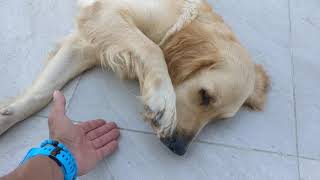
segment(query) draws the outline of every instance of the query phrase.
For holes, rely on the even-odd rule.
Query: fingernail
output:
[[[53,96],[54,100],[55,100],[57,96],[59,91],[57,90],[55,90],[53,94]]]

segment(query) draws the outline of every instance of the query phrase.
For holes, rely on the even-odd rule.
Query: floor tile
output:
[[[33,1],[29,0],[25,1],[14,0],[12,1],[0,2],[0,58],[1,56],[0,77],[1,86],[0,93],[0,101],[17,95],[29,86],[43,68],[48,52],[52,50],[57,42],[71,30],[73,25],[73,17],[75,13],[74,3],[64,1],[60,0],[56,1],[50,0],[45,2],[39,0]],[[64,90],[68,101],[71,97],[74,89],[76,85],[76,81],[74,81]],[[46,117],[48,113],[48,109],[41,112],[39,114]]]
[[[320,85],[319,80],[320,64],[319,60],[320,52],[320,48],[319,44],[320,38],[320,2],[317,0],[301,1],[295,0],[291,0],[291,4],[292,12],[291,10],[292,26],[293,56],[295,71],[296,100],[298,127],[298,133],[299,151],[300,155],[313,158],[320,158],[320,143],[316,137],[320,136],[319,126],[320,128],[320,106],[319,99]]]
[[[293,180],[298,178],[296,159],[291,157],[285,157],[277,155],[251,151],[245,151],[212,145],[197,143],[194,144],[186,156],[182,157],[174,155],[166,149],[154,135],[139,134],[137,133],[122,131],[120,142],[119,151],[98,166],[105,171],[96,172],[99,174],[93,174],[81,179],[93,179],[101,180],[111,177],[116,180],[125,180],[129,178],[133,180],[147,180],[151,179],[155,180],[178,179],[199,180],[197,179],[210,180],[214,179],[225,180],[261,180],[265,179],[280,180]],[[111,174],[106,175],[106,171]]]
[[[99,163],[99,165],[93,170],[87,174],[83,176],[79,177],[78,176],[78,180],[109,180],[116,180],[112,175],[109,170],[105,165],[105,164],[104,160],[103,162]]]
[[[49,138],[48,137],[47,119],[38,117],[32,117],[20,123],[8,131],[4,134],[0,136],[0,176],[4,175],[16,168],[26,154],[30,149],[30,148],[39,146],[42,141]]]
[[[224,1],[217,0],[212,3],[217,12],[223,16],[225,20],[233,29],[245,47],[247,47],[255,62],[263,64],[268,73],[271,77],[272,85],[264,112],[251,112],[244,109],[237,114],[235,118],[208,126],[200,137],[201,140],[220,143],[260,149],[291,154],[296,154],[295,132],[294,103],[292,94],[292,81],[291,64],[289,43],[290,43],[287,0],[283,0],[259,1],[245,0],[240,3],[236,0]]]
[[[300,174],[301,180],[319,180],[320,178],[320,161],[310,160],[304,159],[300,159]]]

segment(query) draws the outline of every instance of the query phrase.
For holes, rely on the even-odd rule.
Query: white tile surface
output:
[[[320,161],[313,160],[301,159],[300,160],[300,164],[301,180],[319,180],[320,178]]]
[[[16,0],[4,1],[0,2],[0,76],[1,85],[0,92],[0,101],[7,98],[16,96],[26,88],[30,86],[32,82],[43,67],[44,62],[47,57],[48,52],[52,50],[57,42],[72,29],[73,17],[75,13],[74,2],[59,0],[48,0],[44,1],[40,0],[26,0],[24,1]],[[65,91],[68,100],[70,99],[76,84],[76,80],[72,82]],[[47,116],[47,110],[42,111],[39,115]]]
[[[140,114],[143,110],[142,105],[138,99],[139,93],[138,83],[134,81],[130,81],[120,80],[113,72],[100,70],[102,68],[96,68],[83,75],[69,107],[68,113],[73,120],[80,121],[88,119],[95,119],[100,118],[117,122],[120,127],[135,130],[150,132],[152,132],[151,128],[143,120]]]
[[[320,159],[320,143],[315,137],[320,137],[320,105],[319,101],[320,97],[319,93],[320,91],[319,75],[320,69],[320,63],[319,59],[320,53],[320,47],[319,43],[320,39],[320,1],[316,0],[303,1],[296,0],[292,0],[291,6],[292,8],[291,12],[292,20],[293,57],[295,68],[296,101],[297,107],[298,133],[299,150],[300,155]]]

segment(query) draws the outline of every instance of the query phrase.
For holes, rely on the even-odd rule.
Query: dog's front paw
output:
[[[176,127],[177,122],[176,115],[176,98],[175,93],[173,89],[173,87],[167,87],[169,86],[166,87],[157,89],[157,90],[152,92],[149,96],[144,96],[145,111],[144,114],[145,120],[150,122],[152,127],[156,132],[159,137],[165,137],[172,134],[174,130]]]

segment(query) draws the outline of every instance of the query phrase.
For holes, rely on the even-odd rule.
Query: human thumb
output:
[[[64,95],[59,91],[54,91],[53,96],[53,107],[51,113],[54,116],[59,116],[57,117],[65,116],[65,111],[66,101]]]
[[[59,91],[55,91],[53,94],[53,106],[48,119],[49,133],[51,139],[57,140],[63,142],[65,138],[68,138],[68,134],[70,133],[70,125],[72,125],[72,123],[69,118],[68,119],[65,115],[65,111],[66,101],[64,95]]]

